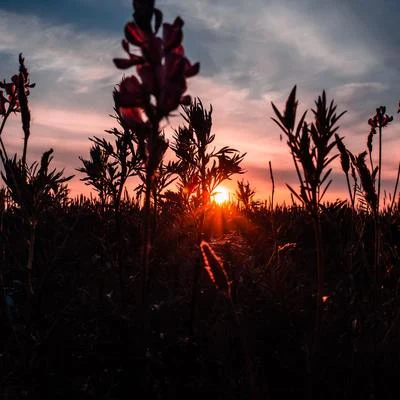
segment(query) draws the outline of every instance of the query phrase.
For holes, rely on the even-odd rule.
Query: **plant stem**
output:
[[[146,173],[146,187],[145,191],[144,218],[143,238],[142,271],[142,304],[145,310],[147,307],[148,296],[149,274],[149,266],[151,243],[151,190],[152,178],[149,170]]]
[[[317,267],[317,298],[315,320],[314,330],[313,351],[314,356],[317,352],[319,347],[321,319],[323,304],[324,278],[323,251],[322,247],[321,230],[320,218],[318,214],[313,216],[313,221],[315,240],[316,247],[315,249],[316,253]]]
[[[379,126],[379,147],[378,174],[378,199],[377,212],[379,215],[380,206],[380,202],[381,184],[381,180],[382,160],[382,128],[383,127]]]
[[[352,210],[353,215],[354,213],[355,200],[352,194],[352,192],[350,184],[348,172],[345,173],[346,178],[347,186],[349,193],[351,204]]]
[[[271,212],[273,212],[274,208],[274,203],[275,185],[274,177],[273,173],[271,161],[269,161],[269,168],[272,185],[271,203]]]
[[[30,234],[29,239],[28,254],[28,258],[26,267],[27,275],[27,287],[28,297],[32,297],[34,294],[32,279],[32,273],[34,257],[34,253],[36,234],[36,221],[30,221],[29,224]]]
[[[121,227],[121,221],[120,200],[120,196],[115,203],[115,213],[116,235],[117,244],[116,255],[116,263],[118,268],[119,276],[119,281],[122,307],[125,307],[126,303],[125,294],[125,289],[123,269],[122,258],[122,248],[121,244],[122,240]]]
[[[389,215],[390,213],[391,215],[394,204],[397,192],[398,185],[400,176],[400,164],[399,162],[398,168],[396,181],[395,186],[391,203],[389,210]]]

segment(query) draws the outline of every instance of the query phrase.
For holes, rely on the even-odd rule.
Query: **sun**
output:
[[[230,194],[229,190],[224,187],[220,186],[215,190],[215,191],[213,195],[212,194],[213,200],[216,204],[221,205],[224,203],[228,202],[230,199]]]

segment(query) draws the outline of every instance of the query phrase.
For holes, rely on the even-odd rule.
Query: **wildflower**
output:
[[[4,96],[3,91],[0,91],[0,115],[4,116],[6,113],[6,108],[7,100]]]
[[[140,81],[134,77],[124,78],[119,87],[119,92],[117,96],[117,106],[122,107],[143,108],[149,118],[156,115],[159,120],[167,116],[181,104],[188,104],[191,98],[183,95],[187,89],[186,80],[199,72],[199,63],[192,64],[185,56],[182,44],[183,35],[182,29],[184,21],[178,16],[172,24],[164,23],[162,37],[156,36],[162,21],[162,13],[154,7],[154,2],[145,2],[135,1],[134,21],[127,23],[125,27],[125,38],[122,42],[122,47],[128,55],[128,59],[113,59],[117,68],[126,69],[135,66]],[[131,111],[128,115],[128,119],[138,119],[138,111]],[[130,44],[140,49],[141,55],[131,53]],[[155,18],[155,26],[154,31],[151,25],[153,14]],[[155,104],[150,103],[150,96],[154,96]]]
[[[385,106],[381,106],[376,109],[376,113],[374,117],[370,118],[368,121],[368,123],[372,128],[373,133],[376,133],[376,128],[381,128],[386,127],[392,120],[393,122],[393,116],[389,116],[386,112],[386,108]]]
[[[8,112],[21,112],[21,107],[20,103],[21,101],[24,113],[25,125],[28,125],[27,118],[28,120],[27,105],[26,100],[30,93],[29,89],[35,87],[35,83],[30,83],[28,71],[24,64],[24,59],[20,53],[19,57],[20,69],[19,75],[16,74],[12,76],[9,82],[4,81],[0,83],[0,93],[0,115],[4,116]],[[6,108],[7,103],[8,107]]]

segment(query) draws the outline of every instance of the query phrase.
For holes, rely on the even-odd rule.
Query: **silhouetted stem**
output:
[[[380,205],[381,179],[382,159],[382,128],[383,127],[379,126],[379,155],[378,178],[378,194],[377,207],[374,213],[374,226],[375,244],[374,248],[375,252],[374,271],[374,314],[376,319],[376,315],[378,303],[379,279],[380,255],[381,240],[380,239],[380,223],[379,219]],[[376,327],[376,320],[375,325],[374,330]]]
[[[152,241],[154,244],[156,232],[157,228],[157,224],[158,204],[158,196],[157,191],[154,187],[153,194],[153,207],[152,224],[151,231]]]
[[[206,169],[207,161],[205,158],[205,149],[200,147],[199,151],[199,155],[201,187],[202,202],[201,203],[202,210],[200,215],[199,222],[197,228],[197,240],[196,247],[198,255],[194,269],[192,292],[191,306],[190,325],[190,332],[193,336],[194,330],[195,318],[197,302],[197,298],[199,281],[201,270],[201,259],[200,244],[202,240],[203,231],[205,215],[205,209],[206,205],[205,194],[207,193],[206,176]]]
[[[379,133],[379,151],[378,170],[378,200],[377,211],[379,215],[380,206],[380,202],[381,184],[381,180],[382,160],[382,128],[383,127],[379,126],[378,135]]]
[[[321,228],[320,219],[319,215],[313,215],[313,222],[316,248],[315,246],[317,265],[317,298],[315,320],[314,330],[313,351],[314,356],[318,351],[319,347],[321,318],[323,306],[324,277],[324,273],[323,256]]]
[[[148,170],[146,173],[146,184],[145,195],[144,214],[143,243],[142,277],[142,300],[144,309],[146,309],[147,305],[149,278],[149,265],[151,246],[151,185],[152,179],[151,175]]]
[[[30,233],[29,237],[28,254],[28,258],[26,267],[27,275],[27,285],[28,297],[30,297],[34,294],[32,278],[32,273],[34,257],[34,253],[36,234],[36,222],[31,220],[30,225]]]
[[[389,214],[391,214],[394,204],[397,192],[398,185],[400,176],[400,164],[399,162],[398,168],[396,181],[395,186],[391,203],[389,210]]]
[[[274,203],[275,185],[274,177],[273,173],[271,161],[269,161],[269,168],[272,185],[271,203],[271,212],[273,212],[274,207]]]
[[[347,186],[350,198],[352,210],[352,213],[354,213],[355,200],[353,196],[350,184],[349,175],[347,171],[345,174],[346,178]]]
[[[114,199],[115,219],[117,239],[116,263],[118,268],[119,276],[119,281],[121,296],[121,303],[124,308],[126,304],[125,293],[125,286],[123,270],[122,257],[122,241],[121,218],[121,202],[122,194],[127,178],[127,173],[126,160],[124,157],[121,162],[121,176],[118,190]]]
[[[370,150],[369,153],[369,157],[371,169],[372,172],[374,169],[372,157],[372,154]]]
[[[22,159],[22,163],[25,167],[26,163],[27,150],[29,135],[28,137],[25,133],[24,140],[23,150]]]
[[[121,299],[122,306],[125,307],[126,303],[125,298],[125,289],[123,269],[122,258],[122,249],[121,244],[122,240],[121,229],[121,218],[120,203],[120,199],[117,199],[115,206],[115,213],[116,235],[117,244],[116,255],[116,263],[118,268]]]

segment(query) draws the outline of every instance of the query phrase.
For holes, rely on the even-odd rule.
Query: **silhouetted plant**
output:
[[[272,188],[271,189],[270,207],[270,208],[273,213],[274,208],[274,204],[275,188],[275,183],[274,176],[273,172],[272,165],[271,161],[269,161],[269,168],[271,183]]]
[[[136,138],[134,132],[125,124],[117,110],[117,116],[115,117],[121,128],[115,128],[106,131],[115,139],[111,142],[103,138],[94,137],[89,139],[94,143],[90,150],[90,160],[86,160],[80,157],[83,167],[77,170],[87,175],[82,179],[87,185],[91,185],[98,192],[103,212],[106,205],[112,207],[116,230],[115,246],[116,247],[114,261],[119,271],[119,275],[121,298],[123,305],[125,304],[125,289],[124,276],[121,255],[122,251],[121,212],[121,203],[123,191],[126,189],[126,182],[131,177],[139,174],[140,158],[137,152]]]
[[[178,173],[179,177],[178,186],[179,191],[194,221],[197,232],[197,244],[201,245],[205,213],[210,201],[210,197],[219,184],[228,179],[235,174],[240,174],[244,172],[240,165],[245,155],[232,148],[226,146],[218,150],[209,148],[216,136],[211,133],[212,123],[212,106],[209,110],[205,110],[200,99],[195,100],[188,106],[184,106],[182,115],[188,126],[180,127],[175,131],[172,148],[178,160]],[[191,331],[193,329],[199,278],[201,269],[200,257],[194,270],[192,300],[191,323],[190,321]]]
[[[388,125],[389,123],[393,121],[393,116],[388,116],[386,113],[386,106],[382,106],[376,109],[376,113],[373,117],[368,120],[368,123],[371,127],[371,131],[370,135],[376,134],[376,129],[378,129],[379,146],[378,151],[379,152],[378,157],[378,178],[377,201],[377,206],[379,211],[380,203],[381,183],[382,161],[382,129]],[[371,154],[372,150],[372,138],[368,142],[370,143],[368,147]]]
[[[356,156],[349,152],[350,158],[358,173],[361,185],[363,199],[372,212],[374,227],[374,260],[373,264],[374,282],[373,300],[374,308],[374,329],[376,329],[377,307],[378,307],[381,277],[380,277],[382,250],[382,231],[380,214],[381,206],[381,185],[382,163],[382,129],[386,127],[393,121],[393,117],[386,114],[386,106],[381,106],[376,109],[376,114],[367,121],[371,128],[367,140],[367,149],[369,154],[370,164],[370,169],[368,169],[365,159],[367,154],[367,150]],[[373,138],[378,133],[378,165],[374,167],[372,154],[373,150]],[[394,192],[397,190],[398,179],[397,177]],[[374,341],[376,345],[376,335]]]
[[[30,113],[28,105],[28,97],[30,93],[30,89],[35,87],[35,84],[29,82],[29,74],[25,66],[22,54],[19,54],[19,74],[13,76],[9,82],[4,81],[0,83],[0,89],[5,90],[5,96],[2,90],[0,90],[0,115],[2,119],[0,126],[0,135],[1,157],[3,164],[8,157],[2,136],[6,122],[12,113],[20,113],[24,135],[24,140],[22,161],[25,165],[26,159],[27,147],[30,134]]]
[[[182,103],[187,104],[190,100],[189,96],[184,96],[186,89],[186,79],[196,75],[199,71],[199,63],[191,64],[184,54],[184,49],[182,44],[183,34],[182,29],[184,21],[178,16],[172,24],[164,23],[162,38],[157,36],[163,17],[162,12],[154,7],[154,0],[133,0],[134,11],[133,20],[125,25],[125,38],[122,42],[122,46],[128,55],[128,59],[113,59],[117,68],[124,69],[135,66],[137,74],[123,78],[119,86],[114,92],[114,99],[116,108],[127,126],[135,131],[138,141],[138,150],[145,172],[145,219],[144,226],[142,286],[144,304],[149,280],[149,258],[152,245],[151,230],[151,197],[154,190],[156,173],[167,149],[168,145],[164,137],[161,133],[160,122],[167,117]],[[130,49],[131,45],[139,47],[141,55],[133,54]]]
[[[287,185],[292,194],[299,200],[310,213],[313,221],[316,247],[317,271],[317,306],[315,320],[315,325],[313,351],[318,350],[321,314],[323,306],[324,284],[324,263],[320,215],[320,205],[325,194],[332,181],[328,181],[332,168],[327,169],[337,155],[330,155],[336,144],[334,136],[338,129],[337,122],[345,113],[336,114],[336,106],[332,100],[328,106],[325,91],[318,98],[315,103],[316,109],[311,110],[315,121],[308,125],[305,119],[307,111],[304,112],[296,126],[296,114],[298,103],[296,99],[296,86],[294,86],[287,100],[285,109],[282,114],[272,102],[272,106],[277,119],[272,118],[287,136],[287,143],[292,155],[301,190],[295,191],[291,186]]]
[[[154,182],[151,195],[152,199],[152,207],[153,211],[152,215],[153,219],[152,226],[152,235],[154,240],[157,229],[157,221],[158,217],[159,205],[162,195],[166,188],[172,184],[177,178],[177,173],[178,167],[177,162],[173,161],[169,161],[167,164],[162,160],[154,176]],[[139,200],[146,190],[146,184],[145,186],[146,178],[145,171],[139,169],[138,175],[142,182],[135,189],[136,195]]]
[[[179,178],[178,187],[187,206],[195,217],[199,236],[202,232],[205,212],[210,202],[211,196],[217,187],[224,181],[230,179],[232,175],[245,173],[240,164],[246,155],[228,146],[224,146],[219,151],[210,148],[216,136],[211,133],[212,123],[212,107],[207,111],[203,106],[201,100],[197,99],[189,106],[184,106],[182,115],[188,126],[180,127],[175,131],[172,148],[178,160],[178,172]]]
[[[252,200],[255,194],[255,190],[252,189],[249,182],[245,183],[243,179],[241,181],[237,181],[237,185],[238,189],[236,190],[236,194],[239,204],[242,203],[245,210],[248,211],[250,210]]]
[[[350,201],[353,212],[354,214],[355,208],[355,192],[351,189],[350,180],[350,156],[348,151],[343,142],[342,138],[339,137],[339,135],[335,134],[336,144],[338,149],[340,153],[340,157],[341,165],[342,169],[345,174],[346,178],[347,188],[349,193]]]
[[[378,167],[376,167],[370,172],[365,159],[367,154],[366,150],[356,156],[349,152],[350,158],[357,171],[360,181],[362,192],[363,197],[366,203],[375,216],[378,212],[378,198],[375,187],[376,176],[378,172]]]
[[[289,95],[283,115],[272,102],[272,106],[278,119],[272,118],[277,125],[283,130],[287,137],[287,142],[291,152],[298,177],[300,186],[300,190],[297,193],[291,186],[287,185],[290,190],[293,194],[311,213],[316,214],[322,201],[323,197],[331,183],[328,179],[331,173],[332,169],[327,169],[328,165],[338,156],[330,154],[336,143],[333,139],[336,132],[338,130],[337,121],[344,115],[345,111],[337,115],[336,110],[337,107],[332,100],[328,106],[325,91],[318,98],[315,104],[317,108],[312,110],[315,120],[309,126],[305,121],[307,111],[303,113],[295,128],[297,104],[296,97],[296,85]]]
[[[80,158],[84,166],[77,170],[86,175],[82,180],[88,185],[92,186],[98,193],[102,206],[109,204],[113,210],[118,211],[120,206],[122,196],[127,180],[131,177],[139,174],[140,159],[137,152],[134,134],[122,121],[119,114],[116,118],[122,129],[115,128],[105,131],[114,137],[112,142],[104,138],[95,137],[89,138],[93,143],[90,152],[90,159],[86,160],[81,157]]]
[[[87,160],[82,158],[83,167],[77,170],[87,175],[86,177],[82,179],[87,185],[91,185],[98,194],[102,209],[104,211],[105,206],[108,202],[110,195],[109,184],[112,184],[112,179],[110,180],[107,167],[110,149],[106,149],[100,144],[96,143],[90,147],[90,159]],[[89,140],[94,140],[90,138]]]
[[[28,244],[28,254],[26,266],[27,276],[27,289],[29,295],[34,295],[34,290],[32,280],[32,274],[37,226],[43,211],[51,204],[65,198],[67,190],[64,184],[73,177],[63,177],[64,170],[49,169],[52,158],[53,148],[43,153],[40,163],[34,162],[29,166],[26,161],[30,131],[30,122],[31,118],[28,103],[29,89],[36,85],[30,83],[28,71],[24,63],[24,59],[20,53],[19,60],[19,75],[14,75],[10,82],[0,83],[0,87],[6,90],[7,99],[0,90],[0,114],[2,118],[0,129],[0,143],[1,147],[0,154],[4,170],[1,174],[12,199],[19,208],[28,226],[29,231]],[[14,112],[20,112],[24,138],[21,160],[16,154],[10,159],[1,136],[8,118]]]

